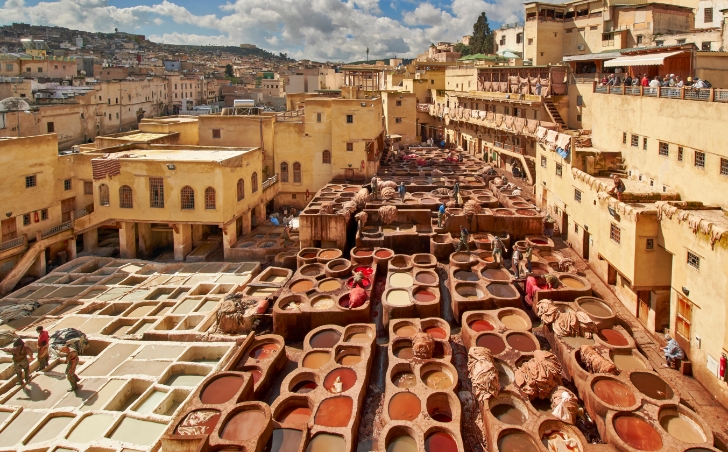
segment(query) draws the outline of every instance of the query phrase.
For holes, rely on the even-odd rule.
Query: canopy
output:
[[[619,57],[604,63],[603,66],[606,67],[639,66],[660,65],[664,64],[664,60],[669,57],[685,52],[685,50],[679,50],[681,51],[646,54],[626,56]]]

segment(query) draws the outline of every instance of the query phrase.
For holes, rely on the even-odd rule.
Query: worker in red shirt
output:
[[[37,353],[39,364],[38,370],[42,371],[48,366],[49,352],[49,336],[47,331],[43,329],[43,326],[39,326],[35,329],[39,334],[37,342],[38,351]]]
[[[649,87],[649,79],[647,78],[647,74],[643,74],[643,76],[641,80],[641,86],[645,87]]]

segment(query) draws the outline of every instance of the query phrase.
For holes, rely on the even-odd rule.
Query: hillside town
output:
[[[637,451],[728,452],[728,200],[728,141],[718,132],[728,119],[728,7],[716,0],[659,3],[584,1],[524,4],[520,22],[496,24],[483,11],[456,42],[436,41],[412,54],[370,59],[345,62],[297,60],[245,43],[234,46],[170,45],[120,31],[97,33],[17,22],[0,27],[0,196],[0,451],[95,452],[187,451],[312,452],[633,452]]]

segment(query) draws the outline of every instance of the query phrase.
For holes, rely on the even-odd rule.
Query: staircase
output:
[[[536,183],[536,168],[534,160],[527,157],[524,157],[528,174],[530,184],[533,185]]]
[[[621,177],[625,177],[627,176],[627,172],[624,158],[620,157],[616,157],[615,160],[617,162],[614,166],[614,167],[609,168],[610,175],[611,174],[616,174],[620,176]]]
[[[543,99],[543,103],[547,110],[553,122],[559,124],[562,128],[566,128],[566,124],[555,106],[552,101],[548,99]]]

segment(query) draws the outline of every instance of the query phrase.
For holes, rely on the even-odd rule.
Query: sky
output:
[[[122,31],[144,35],[151,41],[170,44],[225,45],[253,44],[275,53],[284,52],[291,58],[324,61],[348,61],[365,60],[368,46],[370,59],[397,57],[413,57],[425,51],[431,43],[440,41],[455,42],[472,33],[472,26],[481,12],[486,12],[492,27],[523,20],[523,0],[338,0],[52,0],[6,0],[0,9],[0,24],[22,22],[37,25],[51,25],[94,32],[113,32],[115,27]]]

